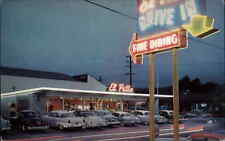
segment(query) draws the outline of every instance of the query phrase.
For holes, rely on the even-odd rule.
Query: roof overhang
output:
[[[75,94],[79,96],[98,96],[105,97],[109,96],[118,97],[123,97],[128,98],[130,97],[145,98],[149,97],[149,94],[131,93],[114,92],[104,91],[99,91],[85,90],[73,89],[55,88],[45,87],[41,87],[39,88],[29,89],[16,91],[14,92],[5,93],[1,93],[1,98],[11,97],[13,96],[17,96],[28,95],[36,93],[41,94],[41,92],[43,92],[51,94],[53,93],[56,94],[56,93],[63,94],[63,96],[65,96],[71,94]],[[168,95],[156,94],[155,97],[158,98],[170,98],[174,97],[172,95]]]

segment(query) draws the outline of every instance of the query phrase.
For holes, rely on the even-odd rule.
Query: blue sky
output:
[[[87,73],[97,77],[102,76],[104,82],[108,84],[109,82],[129,83],[129,77],[123,74],[129,71],[126,61],[126,56],[129,55],[128,48],[132,33],[138,31],[137,21],[128,18],[98,7],[92,5],[82,0],[3,0],[2,4],[1,19],[1,65],[6,66],[46,71],[57,72],[62,72],[71,75],[77,75]],[[224,60],[224,1],[220,0],[207,0],[207,14],[215,18],[215,27],[222,31],[214,36],[204,39],[195,39],[189,41],[189,48],[184,50],[179,51],[179,70],[180,78],[187,74],[193,79],[199,77],[203,82],[210,81],[221,83],[225,83]],[[171,84],[172,78],[172,62],[170,53],[166,53],[157,55],[156,67],[160,86],[166,86]],[[136,0],[92,0],[127,14],[134,17],[137,16],[136,7]],[[143,65],[134,65],[134,71],[136,74],[133,79],[135,87],[148,87],[148,61],[146,55]]]

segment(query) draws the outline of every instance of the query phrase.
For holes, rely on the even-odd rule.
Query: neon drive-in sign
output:
[[[171,28],[176,28],[181,26],[182,25],[190,22],[192,16],[197,14],[204,13],[206,8],[206,4],[205,0],[137,0],[139,17],[138,18],[139,29],[141,34],[146,34],[154,32],[158,32],[161,30],[167,30]]]

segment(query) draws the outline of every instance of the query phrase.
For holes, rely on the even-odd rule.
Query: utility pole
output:
[[[129,64],[129,72],[127,73],[125,73],[125,75],[129,75],[129,83],[132,88],[133,82],[132,84],[133,80],[133,75],[135,75],[135,73],[133,73],[132,64],[131,56],[125,56],[129,59],[127,61]],[[128,67],[128,66],[127,65],[127,67]]]

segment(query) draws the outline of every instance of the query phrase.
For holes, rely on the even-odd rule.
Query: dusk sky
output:
[[[97,78],[101,76],[104,83],[108,84],[112,82],[129,83],[129,78],[125,73],[129,72],[128,64],[126,61],[129,54],[128,48],[133,32],[138,32],[138,23],[134,20],[88,3],[83,0],[2,0],[1,21],[1,65],[11,67],[54,72],[60,72],[71,75],[77,75],[87,73]],[[178,66],[180,78],[187,74],[193,79],[197,77],[204,82],[213,81],[221,84],[225,82],[224,59],[225,54],[224,41],[224,0],[207,0],[207,15],[211,16],[215,18],[215,26],[220,32],[206,39],[198,39],[190,36],[189,45],[189,49],[179,50],[179,64]],[[167,86],[172,84],[172,67],[171,52],[160,54],[156,57],[157,74],[160,86]],[[132,17],[137,17],[136,0],[91,0],[131,16]],[[144,88],[148,86],[148,57],[145,55],[144,65],[133,65],[133,69],[136,74],[133,78],[134,87],[139,87]]]

